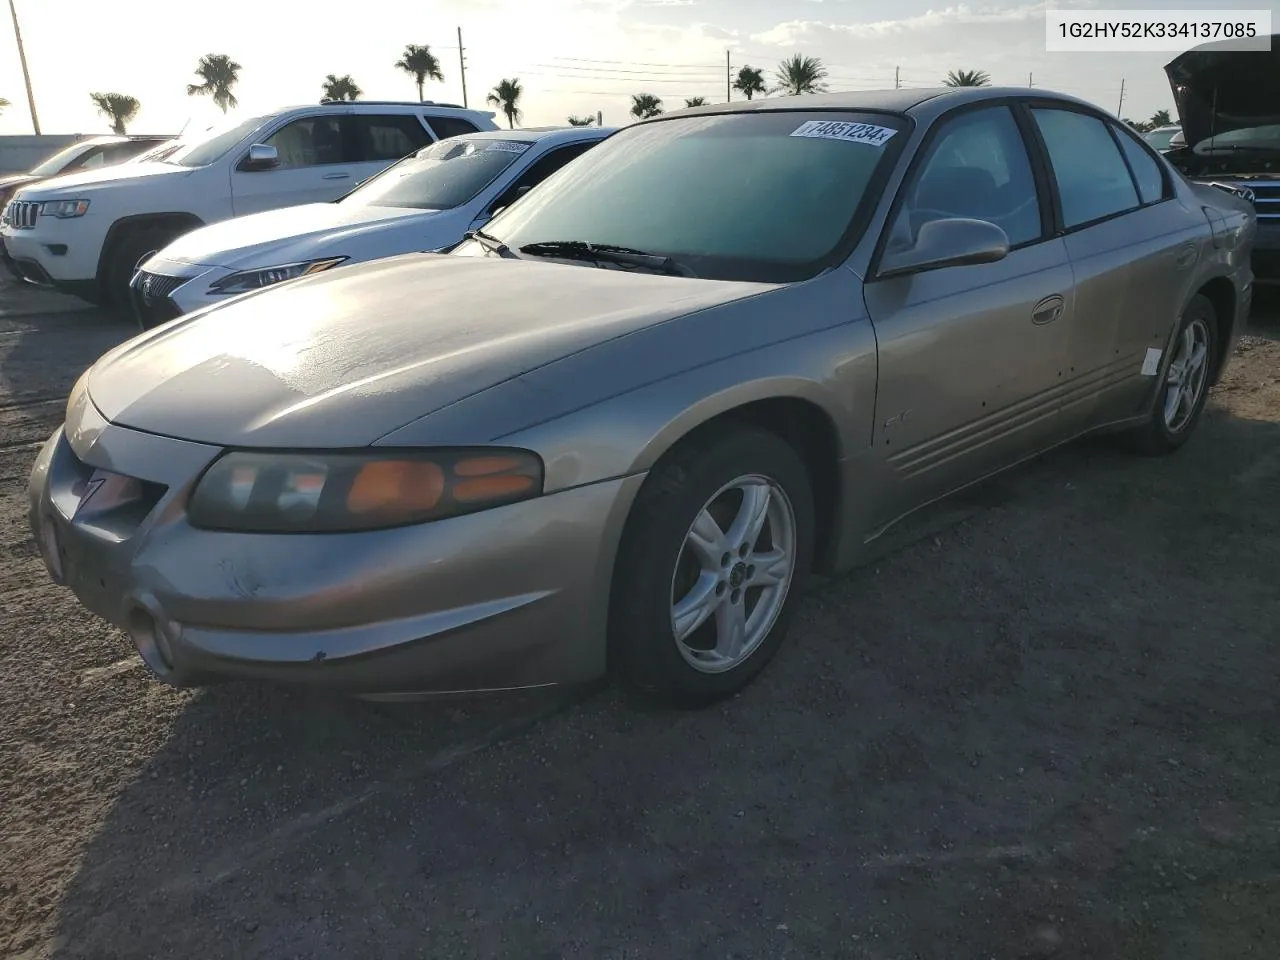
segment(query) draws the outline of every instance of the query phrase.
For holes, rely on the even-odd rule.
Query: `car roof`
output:
[[[288,113],[304,111],[312,112],[322,108],[326,110],[343,109],[353,109],[359,112],[384,112],[389,108],[409,113],[421,113],[448,115],[471,116],[477,115],[489,117],[495,116],[495,112],[463,107],[451,104],[441,104],[430,101],[333,101],[285,106],[273,111],[264,112],[261,116],[278,116]]]
[[[1019,97],[1061,101],[1098,109],[1096,105],[1080,99],[1041,88],[1015,87],[940,87],[935,88],[874,90],[778,97],[714,104],[672,111],[642,122],[652,122],[679,116],[770,111],[823,111],[876,112],[908,115],[927,120],[954,107],[973,102]]]
[[[459,135],[449,139],[468,140],[501,140],[531,143],[546,141],[571,141],[595,139],[603,139],[616,131],[611,127],[582,127],[565,126],[555,127],[522,128],[503,130],[481,131]]]

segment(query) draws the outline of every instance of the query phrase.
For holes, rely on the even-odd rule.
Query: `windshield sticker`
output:
[[[800,126],[788,136],[837,140],[845,142],[881,146],[895,135],[896,130],[872,124],[843,121],[807,121]]]
[[[531,144],[512,141],[484,141],[485,149],[495,151],[518,153],[522,153],[528,149]]]

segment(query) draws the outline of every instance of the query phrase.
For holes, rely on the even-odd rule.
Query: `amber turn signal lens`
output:
[[[459,477],[473,477],[514,471],[521,467],[521,461],[513,457],[490,456],[486,457],[475,457],[461,460],[454,465],[454,474]]]
[[[506,498],[516,494],[529,492],[534,486],[534,480],[527,476],[506,474],[481,477],[456,482],[452,490],[454,499],[460,503],[472,503],[485,500]]]
[[[439,465],[428,461],[374,461],[362,467],[352,483],[347,496],[347,509],[354,514],[373,513],[390,510],[401,512],[424,513],[433,509],[439,503],[445,488],[444,472]]]

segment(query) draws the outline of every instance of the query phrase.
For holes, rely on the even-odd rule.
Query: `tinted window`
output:
[[[1120,151],[1103,121],[1084,114],[1065,110],[1035,108],[1032,112],[1048,150],[1061,201],[1064,225],[1069,228],[1138,207],[1138,194]]]
[[[469,121],[458,117],[427,116],[426,119],[438,138],[443,139],[468,133],[477,132],[478,128]]]
[[[54,154],[31,169],[30,173],[36,176],[43,177],[53,176],[61,172],[75,169],[74,163],[81,155],[99,148],[95,146],[88,147],[82,142],[73,144]]]
[[[1133,174],[1142,203],[1151,203],[1163,198],[1165,187],[1164,177],[1156,160],[1138,142],[1135,137],[1122,129],[1115,128],[1116,135]]]
[[[595,143],[579,143],[553,149],[538,159],[507,188],[495,201],[492,205],[494,209],[508,205],[518,199],[525,187],[531,188],[546,179],[593,146]]]
[[[526,142],[484,139],[480,140],[451,140],[439,142],[392,166],[368,181],[342,199],[342,204],[408,207],[426,209],[448,209],[467,202],[505,170],[520,159],[529,146]]]
[[[1000,225],[1013,245],[1038,239],[1042,233],[1038,196],[1027,149],[1013,116],[1006,106],[969,111],[946,121],[935,136],[912,184],[907,187],[891,236],[890,247],[911,246],[922,224],[933,220],[957,217],[985,220]]]
[[[416,117],[407,115],[358,115],[348,117],[345,122],[354,135],[353,162],[365,162],[398,160],[430,142],[430,137]]]
[[[264,143],[277,149],[279,160],[278,169],[292,169],[320,165],[341,163],[346,161],[341,129],[341,117],[331,115],[302,118],[287,124],[271,135]]]
[[[104,165],[106,153],[106,146],[97,146],[87,151],[64,168],[63,172],[68,173],[95,169]]]
[[[780,110],[767,112],[682,117],[631,126],[616,133],[549,178],[531,194],[495,218],[486,229],[514,248],[537,242],[574,240],[624,246],[676,258],[702,277],[784,282],[811,277],[834,252],[875,197],[869,188],[878,172],[898,155],[903,121],[891,116]],[[474,245],[467,244],[459,252],[474,253]]]

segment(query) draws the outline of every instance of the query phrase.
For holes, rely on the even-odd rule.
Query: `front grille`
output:
[[[190,278],[174,277],[140,270],[131,284],[132,298],[134,311],[140,325],[145,331],[180,316],[182,311],[170,298],[171,293]]]
[[[3,210],[3,223],[17,229],[34,229],[40,213],[40,203],[28,201],[11,201]]]
[[[135,281],[136,287],[144,303],[149,303],[166,299],[175,290],[189,278],[175,277],[143,271],[139,271]]]
[[[1255,181],[1238,181],[1239,185],[1247,187],[1253,191],[1256,212],[1259,219],[1280,219],[1280,180],[1266,181]]]

